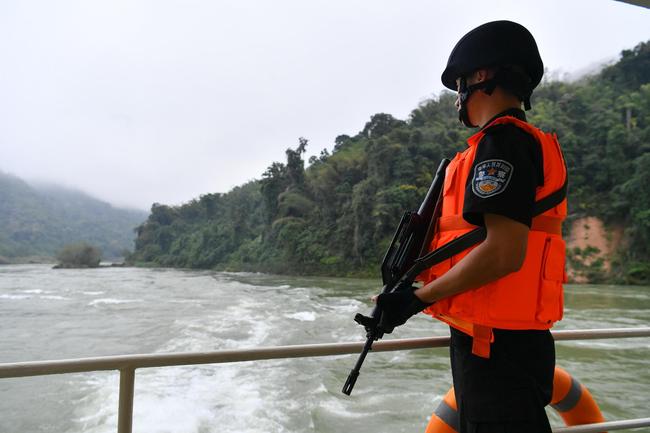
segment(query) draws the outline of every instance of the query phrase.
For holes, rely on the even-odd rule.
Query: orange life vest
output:
[[[563,283],[565,279],[565,245],[561,232],[561,225],[567,214],[566,197],[560,204],[533,218],[529,233],[525,260],[520,270],[483,286],[440,300],[427,308],[425,312],[474,337],[473,353],[488,358],[493,328],[520,330],[533,329],[550,329],[563,315]],[[539,201],[562,188],[566,179],[566,167],[556,135],[545,133],[529,124],[514,117],[504,116],[496,119],[468,140],[469,147],[463,152],[457,154],[447,167],[443,193],[442,209],[436,234],[431,243],[431,250],[441,247],[477,227],[466,222],[462,217],[466,182],[470,173],[479,143],[489,127],[499,124],[513,124],[532,135],[540,144],[543,157],[544,182],[536,190],[535,200]],[[418,279],[427,283],[441,276],[465,256],[476,246],[469,248],[434,266],[421,274]]]

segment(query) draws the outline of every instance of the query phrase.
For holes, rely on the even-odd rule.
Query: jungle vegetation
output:
[[[99,267],[101,259],[101,251],[97,248],[85,242],[81,242],[79,243],[66,245],[57,253],[56,258],[58,263],[54,268],[94,268]]]
[[[148,220],[138,227],[135,251],[130,260],[134,263],[177,267],[246,270],[289,274],[378,275],[378,265],[404,209],[416,209],[426,192],[441,158],[450,157],[465,147],[464,140],[472,133],[459,124],[454,106],[455,94],[444,92],[414,108],[407,120],[400,120],[387,113],[374,114],[357,135],[338,135],[331,151],[324,149],[305,163],[304,156],[309,140],[302,138],[286,151],[286,162],[272,162],[260,178],[237,187],[227,193],[208,193],[180,206],[153,205]],[[584,216],[597,216],[609,224],[625,226],[624,247],[618,253],[605,280],[632,283],[650,282],[650,41],[622,52],[618,62],[576,82],[545,80],[533,96],[533,109],[527,113],[530,122],[545,130],[557,132],[564,149],[570,175],[570,220]]]
[[[66,245],[85,241],[100,248],[108,259],[123,257],[125,250],[132,250],[135,235],[133,229],[147,219],[146,211],[120,209],[89,196],[83,192],[50,185],[33,186],[17,177],[0,172],[0,263],[35,261],[37,262],[50,261]]]

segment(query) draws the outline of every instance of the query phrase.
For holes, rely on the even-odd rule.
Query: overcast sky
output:
[[[536,38],[547,69],[557,74],[574,73],[616,57],[620,51],[650,39],[650,10],[611,0],[482,1],[286,0],[76,0],[0,0],[0,170],[29,180],[50,181],[80,189],[116,205],[148,209],[153,202],[178,204],[210,192],[223,192],[259,176],[272,161],[284,161],[286,147],[295,147],[301,135],[309,139],[308,156],[333,147],[333,139],[340,134],[356,135],[373,113],[386,112],[404,120],[418,103],[442,91],[440,76],[452,47],[463,34],[484,22],[506,18],[526,25]]]

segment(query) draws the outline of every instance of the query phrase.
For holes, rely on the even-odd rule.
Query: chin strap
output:
[[[483,90],[487,95],[491,95],[498,83],[494,78],[489,79],[482,82],[467,86],[467,81],[465,77],[461,77],[458,92],[460,102],[459,119],[466,127],[477,127],[478,125],[472,124],[469,118],[467,107],[467,102],[472,93],[478,90]]]
[[[458,92],[460,102],[459,119],[466,127],[476,127],[479,125],[475,125],[470,122],[467,107],[467,102],[472,93],[478,90],[481,90],[488,95],[492,94],[498,84],[515,94],[523,103],[526,111],[531,109],[530,99],[532,91],[521,91],[521,89],[527,86],[527,83],[523,82],[512,75],[509,69],[504,68],[498,70],[496,74],[491,78],[482,82],[467,86],[467,77],[461,77]],[[515,86],[511,85],[513,81],[517,82]]]

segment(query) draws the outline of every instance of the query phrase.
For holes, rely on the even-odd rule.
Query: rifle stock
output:
[[[428,252],[429,245],[434,235],[438,217],[441,211],[442,195],[446,167],[449,163],[449,159],[443,159],[438,168],[431,185],[422,203],[417,212],[405,212],[400,222],[382,262],[381,267],[381,273],[384,286],[381,293],[387,293],[393,291],[401,284],[412,284],[415,276],[408,272],[414,265],[417,259]],[[366,316],[356,314],[354,320],[366,329],[366,342],[354,367],[351,371],[342,390],[343,394],[350,395],[358,377],[363,363],[374,342],[382,338],[385,332],[378,325],[382,310],[376,304],[370,315]],[[410,281],[403,280],[408,274]]]

